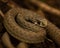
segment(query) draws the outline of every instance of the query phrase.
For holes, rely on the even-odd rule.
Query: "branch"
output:
[[[31,0],[31,2],[35,4],[41,9],[50,13],[60,16],[60,10],[54,8],[40,1],[35,0]]]

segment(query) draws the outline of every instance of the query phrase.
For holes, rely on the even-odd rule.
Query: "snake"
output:
[[[21,41],[28,43],[38,43],[43,42],[46,34],[45,30],[41,27],[40,30],[41,28],[40,32],[34,32],[33,30],[29,29],[29,30],[25,28],[23,28],[18,24],[17,23],[15,20],[15,17],[19,14],[22,14],[18,12],[21,12],[17,9],[12,9],[10,10],[6,13],[6,14],[4,18],[4,22],[3,22],[6,29],[8,33],[14,37],[15,38]],[[60,45],[60,30],[57,26],[56,28],[56,25],[52,24],[51,22],[47,20],[48,25],[44,28],[47,30],[47,34],[50,36],[53,41],[59,45]],[[45,17],[44,19],[46,19]],[[21,10],[21,9],[20,8],[20,10]],[[28,12],[27,11],[27,13],[28,13]],[[33,13],[32,14],[33,16]],[[19,15],[19,16],[20,16],[21,15]],[[30,14],[30,16],[31,16],[31,15]],[[41,16],[40,17],[41,19]]]
[[[38,26],[33,25],[33,28],[34,26],[37,27],[39,31],[36,31],[36,32],[33,31],[32,30],[29,30],[20,26],[19,24],[17,24],[17,22],[16,22],[15,17],[20,14],[23,16],[24,14],[22,15],[23,12],[29,13],[28,14],[31,13],[29,16],[31,16],[32,15],[34,17],[35,17],[34,14],[36,14],[36,13],[34,13],[31,11],[30,13],[28,9],[28,12],[24,11],[25,9],[23,9],[21,10],[21,8],[20,9],[13,8],[8,11],[5,15],[3,23],[8,33],[11,35],[15,38],[21,41],[26,42],[26,43],[40,43],[40,42],[43,42],[45,38],[45,35],[46,35],[46,31],[44,30],[44,28]],[[27,14],[25,16],[27,16]],[[38,16],[38,14],[36,16]],[[19,12],[19,11],[21,11]],[[23,11],[22,10],[23,10]],[[31,12],[32,12],[32,13]],[[31,26],[32,27],[32,26]],[[36,30],[37,30],[37,29]]]

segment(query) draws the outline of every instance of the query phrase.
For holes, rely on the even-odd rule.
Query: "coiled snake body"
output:
[[[26,16],[30,17],[30,15],[32,19],[33,18],[32,20],[40,15],[36,15],[38,14],[32,12],[32,11],[27,10],[27,11],[24,9],[20,8],[19,10],[15,8],[14,8],[10,10],[6,13],[6,14],[4,18],[4,25],[9,34],[16,38],[17,39],[24,42],[31,43],[38,43],[43,42],[45,37],[46,33],[44,29],[38,26],[31,23],[28,24],[32,24],[27,26],[31,26],[29,30],[25,28],[21,27],[21,25],[17,24],[16,20],[15,19],[15,18],[17,15],[22,17],[23,16],[28,17]],[[32,27],[33,30],[31,30]],[[39,16],[39,18],[40,18],[40,17]],[[22,20],[23,20],[23,19],[22,18]],[[22,23],[22,25],[23,25],[23,24]],[[35,31],[34,32],[34,30],[35,30]]]
[[[35,32],[40,31],[40,29],[43,29],[40,27],[44,27],[42,25],[42,21],[40,20],[44,20],[44,17],[36,14],[36,13],[31,12],[33,11],[29,11],[25,9],[25,10],[22,9],[18,12],[22,14],[18,14],[17,18],[16,16],[17,20],[16,18],[18,24],[27,29],[31,30]],[[40,26],[40,24],[41,24],[41,25]]]

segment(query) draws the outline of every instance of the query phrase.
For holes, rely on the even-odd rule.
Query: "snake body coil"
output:
[[[29,11],[25,9],[26,10],[21,9],[19,12],[19,13],[16,20],[17,20],[17,23],[21,26],[25,28],[33,31],[36,32],[40,31],[41,27],[39,26],[42,21],[40,21],[44,19],[45,18],[41,16],[36,14],[36,13],[31,12],[33,11]]]
[[[24,16],[24,14],[21,13],[25,12],[29,14],[29,13],[31,13],[31,15],[28,15],[31,16],[32,14],[33,17],[35,13],[36,15],[36,13],[31,12],[33,13],[30,12],[29,11],[29,9],[27,12],[23,10],[26,10],[21,8],[22,9],[18,10],[15,8],[16,9],[12,8],[14,9],[9,10],[6,14],[4,18],[4,25],[9,34],[16,38],[17,39],[24,42],[31,43],[38,43],[43,42],[46,34],[45,30],[43,28],[36,26],[37,27],[39,31],[34,32],[34,31],[26,29],[17,24],[16,19],[15,21],[15,17],[19,14],[20,14],[23,16]],[[27,15],[27,14],[25,15],[26,17]],[[20,13],[19,12],[20,10]],[[37,16],[38,16],[39,15],[37,15]]]

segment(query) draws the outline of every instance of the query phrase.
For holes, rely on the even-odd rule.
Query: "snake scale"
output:
[[[32,19],[32,16],[33,16],[33,19],[39,16],[39,15],[33,12],[28,10],[28,9],[27,12],[26,11],[26,10],[21,8],[20,9],[13,8],[11,9],[5,15],[3,24],[4,23],[5,28],[6,28],[7,32],[15,38],[21,41],[23,41],[23,42],[27,42],[27,43],[40,43],[40,42],[43,42],[45,38],[46,32],[42,27],[39,27],[39,26],[30,23],[29,24],[31,24],[31,27],[34,27],[32,28],[33,30],[29,30],[20,26],[16,21],[15,19],[16,18],[16,16],[19,16],[19,14],[23,16],[25,15],[26,18],[27,16],[30,17],[31,16]],[[34,31],[36,27],[36,31]],[[25,14],[25,11],[27,14]],[[22,13],[24,13],[22,14]],[[40,18],[40,17],[39,18]],[[29,25],[28,25],[29,26]],[[32,25],[33,25],[33,26]]]

